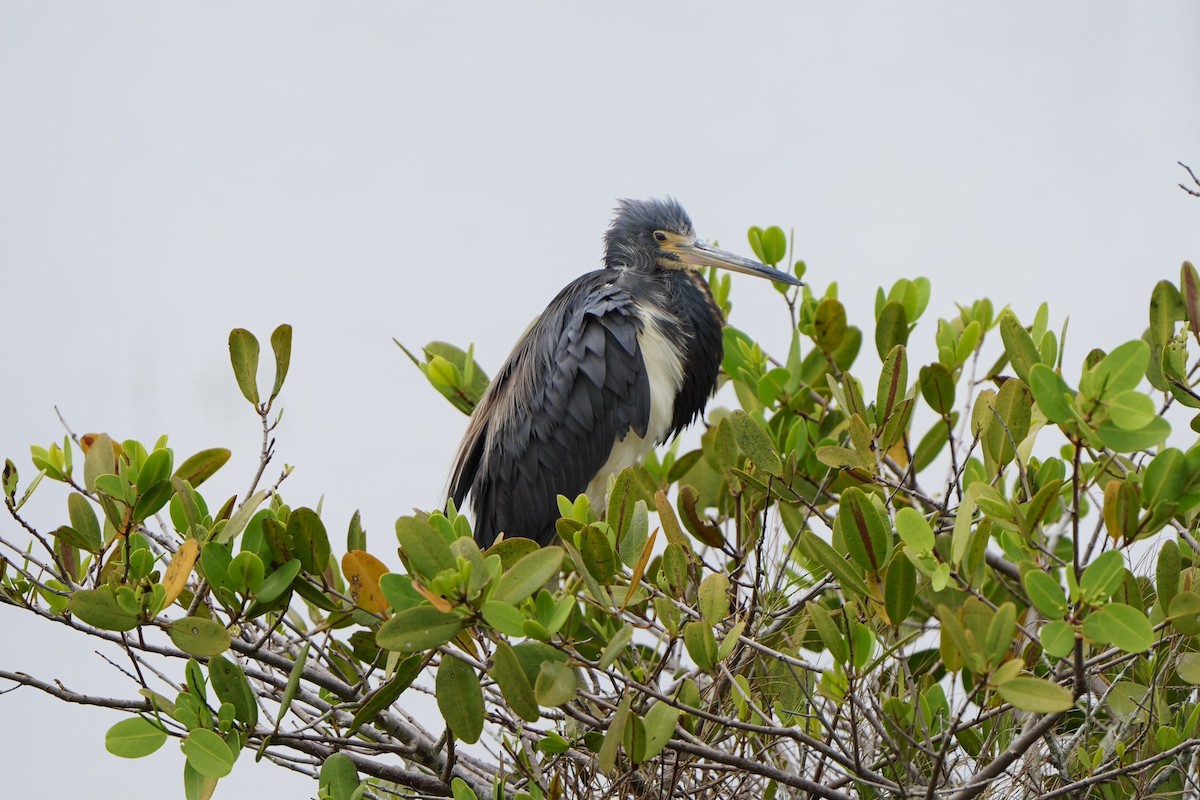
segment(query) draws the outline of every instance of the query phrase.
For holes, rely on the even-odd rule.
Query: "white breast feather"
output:
[[[587,493],[594,509],[601,511],[605,506],[608,477],[638,462],[656,445],[665,441],[671,430],[674,411],[674,403],[683,383],[682,354],[673,342],[665,335],[656,315],[643,309],[644,329],[637,336],[649,382],[650,398],[650,413],[646,437],[639,437],[631,429],[623,440],[616,441],[607,461],[587,487]]]

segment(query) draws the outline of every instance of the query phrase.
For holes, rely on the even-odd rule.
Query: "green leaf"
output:
[[[850,624],[851,642],[851,652],[854,666],[859,670],[864,670],[871,659],[874,650],[875,640],[875,635],[871,628],[853,620]]]
[[[215,778],[203,776],[192,767],[189,763],[185,761],[183,771],[183,779],[185,800],[211,800],[219,780]]]
[[[232,451],[224,448],[212,448],[197,453],[185,460],[175,471],[174,477],[188,482],[193,488],[197,487],[218,471],[229,459]]]
[[[1193,636],[1200,633],[1200,595],[1193,591],[1183,591],[1176,594],[1170,601],[1167,614],[1173,628],[1186,636]]]
[[[1146,507],[1151,509],[1162,503],[1177,502],[1189,484],[1189,469],[1184,453],[1176,448],[1167,448],[1159,452],[1146,468],[1143,481],[1143,485]]]
[[[555,546],[548,546],[528,554],[502,575],[497,585],[493,598],[502,602],[516,605],[542,587],[560,571],[564,555],[562,548]]]
[[[247,330],[239,328],[231,331],[228,342],[231,361],[236,380],[243,395],[251,404],[257,405],[260,399],[256,382],[260,347],[256,337]]]
[[[859,469],[871,471],[873,467],[872,463],[852,449],[838,446],[826,445],[816,448],[817,459],[822,463],[835,469]]]
[[[633,506],[633,512],[624,535],[619,539],[618,550],[622,562],[628,566],[633,567],[639,561],[649,535],[649,521],[647,503],[643,500],[637,500]],[[683,487],[680,494],[682,503],[683,491],[690,487]]]
[[[1083,624],[1083,634],[1094,641],[1113,645],[1128,653],[1139,653],[1150,649],[1155,641],[1153,627],[1143,612],[1128,605],[1120,603],[1109,603],[1089,614]]]
[[[160,448],[150,453],[139,469],[135,485],[139,494],[146,494],[156,483],[169,481],[171,471],[172,455],[170,449]]]
[[[896,514],[895,523],[896,530],[906,547],[916,555],[927,555],[932,551],[935,543],[935,538],[930,524],[920,512],[910,507],[901,508]]]
[[[681,714],[681,710],[665,702],[656,702],[648,710],[643,718],[647,738],[643,755],[643,761],[648,761],[659,755],[666,746],[675,732],[677,722]]]
[[[505,699],[512,711],[527,722],[535,722],[541,716],[533,688],[512,647],[502,640],[496,644],[492,669],[488,672],[500,688]]]
[[[740,638],[747,627],[746,621],[742,620],[731,626],[726,632],[718,646],[717,657],[717,661],[723,661],[729,657],[740,642]]]
[[[444,656],[437,672],[435,689],[438,706],[449,728],[458,739],[471,744],[477,742],[482,732],[484,720],[484,705],[481,685],[475,670],[459,659],[451,656]]]
[[[1149,315],[1149,336],[1151,348],[1151,356],[1147,376],[1151,383],[1159,390],[1167,390],[1167,384],[1163,377],[1160,362],[1162,351],[1175,335],[1175,322],[1187,319],[1186,305],[1178,290],[1170,281],[1162,280],[1157,283],[1151,295]]]
[[[909,332],[908,316],[902,303],[893,300],[886,303],[881,310],[876,324],[875,337],[877,350],[882,360],[897,347],[902,347],[907,344]],[[885,375],[887,370],[885,365]]]
[[[264,580],[255,596],[256,603],[264,606],[269,604],[281,597],[289,590],[300,571],[301,567],[299,560],[292,558],[271,572]]]
[[[1145,375],[1150,356],[1150,347],[1145,341],[1138,339],[1120,345],[1102,359],[1095,369],[1092,385],[1097,389],[1097,397],[1110,398],[1120,393],[1135,389]]]
[[[698,591],[698,605],[702,618],[711,625],[717,625],[729,616],[730,607],[729,600],[730,581],[725,575],[718,573],[708,574],[702,581]]]
[[[1035,364],[1040,363],[1040,357],[1035,345],[1029,333],[1011,312],[1005,311],[1000,318],[1000,331],[1003,342],[1010,361],[1018,376],[1024,383],[1028,384],[1031,369]]]
[[[1117,394],[1107,401],[1107,406],[1112,423],[1123,430],[1138,430],[1150,424],[1157,416],[1157,410],[1153,399],[1138,390],[1127,390]]]
[[[1125,560],[1120,552],[1110,550],[1102,554],[1086,567],[1080,579],[1081,598],[1085,603],[1099,604],[1108,600],[1121,585],[1124,576]]]
[[[269,399],[273,400],[279,393],[284,383],[289,368],[292,345],[292,325],[282,324],[275,329],[271,336],[270,340],[275,358],[275,377],[272,391]]]
[[[1065,615],[1067,608],[1067,598],[1060,584],[1052,577],[1039,569],[1032,569],[1024,574],[1023,579],[1026,591],[1035,608],[1050,620],[1061,620]]]
[[[484,602],[481,611],[484,620],[494,629],[506,635],[520,637],[525,635],[523,624],[529,618],[514,606],[508,603],[492,600]]]
[[[116,458],[112,441],[108,434],[98,434],[87,451],[84,465],[85,487],[90,491],[96,491],[96,480],[99,476],[116,472]]]
[[[761,233],[762,256],[764,263],[774,266],[784,259],[787,251],[787,238],[780,226],[771,226]]]
[[[379,647],[389,650],[404,652],[415,652],[427,650],[447,642],[454,637],[463,626],[462,619],[455,614],[441,611],[428,604],[400,611],[381,625],[376,634],[376,642]]]
[[[460,778],[456,777],[451,780],[451,787],[453,800],[479,800],[478,796],[468,784]]]
[[[609,640],[606,645],[599,661],[599,666],[602,671],[608,669],[632,639],[633,628],[629,623],[625,623]]]
[[[354,794],[361,782],[352,759],[344,753],[336,752],[326,758],[319,772],[319,788],[326,791],[330,800],[352,800]]]
[[[109,753],[119,757],[132,759],[147,756],[155,752],[166,742],[168,735],[159,725],[143,717],[138,716],[118,722],[107,731],[105,738],[105,746]]]
[[[424,654],[413,654],[400,661],[391,680],[384,684],[366,699],[353,717],[349,733],[353,734],[365,723],[374,719],[382,712],[391,707],[402,694],[422,672],[425,664]]]
[[[1170,433],[1170,424],[1163,417],[1156,417],[1151,423],[1140,429],[1131,431],[1122,429],[1111,422],[1105,422],[1098,427],[1097,433],[1104,445],[1120,453],[1131,453],[1149,449],[1160,445]]]
[[[395,529],[403,556],[415,575],[427,580],[431,579],[444,569],[456,569],[457,562],[452,553],[447,542],[433,526],[424,520],[409,516],[397,518]]]
[[[1016,456],[1017,448],[1029,433],[1031,420],[1032,398],[1025,384],[1020,379],[1009,379],[1002,384],[997,394],[994,407],[994,413],[987,418],[984,429],[983,443],[988,453],[998,465],[1005,465]]]
[[[347,538],[347,550],[351,551],[355,550],[366,551],[367,545],[366,538],[366,534],[361,524],[361,515],[359,510],[355,510],[348,525]]]
[[[105,588],[92,590],[82,589],[72,593],[69,604],[71,612],[86,623],[100,629],[114,631],[127,631],[136,628],[140,622],[137,615],[129,612],[119,605],[115,596],[111,590]]]
[[[174,491],[171,483],[167,480],[160,480],[155,483],[143,494],[137,500],[132,511],[132,521],[138,521],[145,520],[157,512],[168,503]]]
[[[690,656],[701,670],[708,671],[712,669],[717,662],[717,644],[711,628],[708,624],[698,621],[691,621],[684,627],[684,642]]]
[[[999,665],[1012,647],[1014,638],[1016,618],[1016,608],[1012,602],[1005,602],[997,608],[987,629],[985,640],[985,652],[988,658],[988,662],[993,665]]]
[[[937,608],[937,613],[941,622],[940,641],[940,652],[943,662],[950,671],[955,672],[960,670],[966,665],[971,665],[980,659],[977,639],[968,639],[958,614],[940,603]],[[981,662],[974,665],[982,667]]]
[[[764,233],[763,229],[757,226],[751,226],[748,230],[748,240],[752,250],[757,258],[761,261],[765,263],[765,254],[763,249],[762,238]]]
[[[955,399],[955,382],[949,369],[938,361],[930,365],[921,367],[919,374],[919,382],[922,395],[932,410],[943,416],[949,414],[953,407]]]
[[[203,776],[218,779],[227,776],[232,770],[236,758],[226,741],[216,733],[207,729],[200,728],[191,730],[183,741],[181,748],[190,766]]]
[[[292,511],[287,523],[287,535],[291,542],[294,555],[299,559],[303,569],[312,574],[317,575],[323,574],[329,564],[331,548],[326,529],[316,512],[307,508],[299,508]]]
[[[820,301],[815,311],[813,322],[814,329],[813,338],[818,347],[827,354],[834,354],[847,338],[847,317],[845,308],[836,298],[826,297]]]
[[[1065,712],[1075,704],[1070,691],[1047,680],[1040,678],[1025,676],[1013,678],[998,687],[998,692],[1004,700],[1022,711],[1045,714]]]
[[[1180,654],[1176,666],[1179,676],[1189,683],[1195,685],[1200,684],[1200,653],[1192,652]]]
[[[128,485],[127,481],[120,476],[115,474],[107,474],[96,477],[96,488],[97,492],[123,502],[127,501],[132,504],[133,500],[131,493],[127,491]]]
[[[915,569],[909,558],[898,553],[890,562],[885,579],[884,594],[884,603],[888,618],[892,624],[898,626],[907,618],[913,607],[916,594],[916,580]]]
[[[102,531],[96,514],[87,498],[80,494],[72,492],[68,497],[68,510],[72,528],[83,540],[85,549],[94,554],[99,553],[103,547]]]
[[[872,595],[861,575],[857,574],[844,557],[809,529],[805,530],[800,536],[800,545],[803,552],[831,573],[843,589],[862,597]]]
[[[188,654],[199,658],[215,656],[229,649],[231,642],[230,632],[222,624],[214,620],[201,617],[190,616],[176,620],[169,625],[168,634],[175,645]]]
[[[805,606],[810,619],[820,638],[829,651],[835,662],[847,667],[849,663],[849,649],[838,625],[834,621],[828,610],[818,603],[809,601]]]
[[[615,766],[617,750],[624,740],[626,724],[629,718],[633,694],[627,692],[619,702],[617,710],[613,715],[608,730],[605,735],[597,759],[598,768],[603,773],[610,773]]]
[[[565,663],[554,661],[546,661],[542,665],[534,685],[535,696],[539,704],[549,707],[558,707],[573,699],[577,689],[577,679],[575,671],[572,667]]]
[[[247,730],[252,730],[257,723],[258,711],[254,694],[240,666],[221,655],[216,655],[209,662],[209,678],[215,693],[221,702],[233,704],[235,719],[245,724]]]
[[[1156,567],[1156,589],[1160,607],[1165,611],[1169,609],[1171,602],[1178,593],[1182,563],[1182,559],[1179,547],[1174,539],[1167,539],[1161,545]]]
[[[579,552],[588,571],[600,584],[607,586],[611,584],[617,568],[617,557],[606,534],[594,525],[588,525],[579,532]]]
[[[840,510],[837,518],[850,556],[864,569],[878,573],[890,552],[890,525],[881,515],[870,498],[860,488],[851,487],[843,491],[840,500]]]
[[[897,344],[888,352],[884,361],[877,389],[876,412],[878,420],[881,425],[890,417],[907,392],[907,364],[906,351],[903,345]]]
[[[1064,658],[1073,651],[1075,639],[1075,631],[1073,625],[1059,619],[1046,623],[1040,632],[1040,638],[1044,649],[1046,653],[1057,658]]]
[[[734,411],[725,418],[728,422],[740,449],[755,466],[773,476],[782,476],[783,465],[767,432],[744,411],[739,409]]]
[[[998,500],[1003,500],[995,489],[982,481],[972,481],[966,492],[962,496],[962,502],[954,512],[954,529],[950,535],[950,563],[956,566],[962,563],[962,559],[967,551],[967,547],[971,542],[971,519],[978,504],[980,497],[993,497]],[[962,482],[966,482],[965,476]]]
[[[240,507],[231,515],[224,527],[216,537],[216,541],[221,544],[227,544],[243,532],[251,520],[257,512],[258,508],[270,494],[269,490],[263,489],[256,492],[244,501]]]
[[[606,520],[615,532],[618,544],[622,541],[630,527],[635,513],[635,505],[637,498],[637,488],[634,470],[630,467],[626,467],[617,476],[608,495],[608,499]]]
[[[237,591],[245,595],[252,594],[258,591],[264,582],[265,572],[265,567],[262,560],[256,553],[244,551],[234,557],[229,564],[228,573]]]
[[[842,342],[832,353],[832,361],[841,371],[846,372],[852,366],[860,351],[862,342],[862,332],[857,326],[848,326]]]
[[[529,539],[516,537],[511,539],[507,538],[493,544],[486,552],[486,556],[497,555],[501,561],[502,569],[508,570],[525,556],[540,549],[538,543]]]
[[[1074,419],[1071,408],[1074,393],[1059,374],[1049,366],[1038,363],[1031,368],[1029,386],[1035,401],[1050,422],[1061,425]]]
[[[276,714],[276,730],[288,712],[299,688],[305,667],[311,643],[306,641],[300,648],[289,672],[289,676],[280,700],[279,710]]]

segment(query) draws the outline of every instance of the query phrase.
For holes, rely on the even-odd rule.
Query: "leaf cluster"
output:
[[[105,740],[110,753],[137,759],[178,738],[188,798],[207,798],[244,751],[316,774],[320,796],[346,800],[407,788],[457,797],[659,796],[667,788],[701,797],[975,797],[990,787],[1006,796],[1064,797],[1096,787],[1112,798],[1184,793],[1183,778],[1200,738],[1200,557],[1200,417],[1177,424],[1200,407],[1189,343],[1200,340],[1200,278],[1185,263],[1178,284],[1162,281],[1152,290],[1145,333],[1112,349],[1068,358],[1065,321],[1053,328],[1046,304],[1028,321],[982,298],[929,322],[932,287],[926,278],[903,279],[877,290],[873,325],[852,325],[836,284],[785,290],[787,352],[774,353],[732,325],[725,328],[722,373],[738,407],[711,409],[697,447],[681,454],[677,443],[611,479],[603,509],[584,496],[559,498],[558,540],[550,547],[508,536],[483,551],[455,506],[399,517],[393,544],[370,544],[357,513],[336,553],[319,505],[289,507],[275,486],[257,487],[273,451],[269,413],[285,382],[292,332],[284,325],[271,337],[277,375],[265,401],[257,385],[258,340],[235,330],[228,342],[236,383],[263,423],[263,458],[249,493],[210,505],[200,487],[229,457],[227,449],[204,450],[178,465],[165,437],[150,447],[98,433],[31,451],[36,477],[24,490],[11,460],[2,475],[6,506],[42,549],[10,546],[0,565],[0,598],[128,648],[136,661],[175,657],[183,677],[165,689],[143,684]],[[437,391],[469,413],[488,386],[471,350],[435,342],[410,357]],[[45,535],[23,521],[20,508],[43,479],[63,485],[67,521]],[[750,246],[765,263],[791,260],[782,228],[751,229]],[[431,691],[440,718],[421,726],[401,711],[421,691]],[[716,302],[729,313],[729,280],[710,276]]]

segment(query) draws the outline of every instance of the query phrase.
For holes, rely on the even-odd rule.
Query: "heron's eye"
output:
[[[668,238],[667,234],[662,231],[655,231],[653,235],[657,242],[666,242]]]

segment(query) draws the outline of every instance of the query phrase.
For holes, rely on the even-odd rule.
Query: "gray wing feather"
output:
[[[470,492],[475,513],[476,539],[486,547],[501,533],[535,539],[544,545],[554,541],[558,493],[572,498],[584,490],[609,457],[613,444],[632,430],[639,436],[646,435],[650,410],[649,386],[637,337],[642,323],[630,294],[612,283],[613,271],[603,270],[585,275],[563,290],[518,344],[474,411],[451,473],[450,494],[459,506]]]

